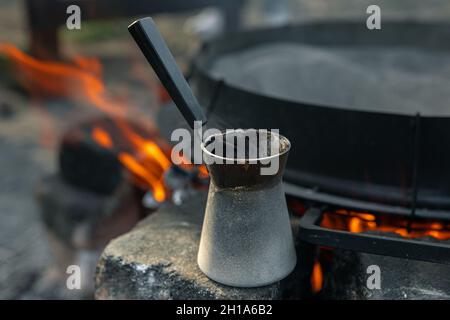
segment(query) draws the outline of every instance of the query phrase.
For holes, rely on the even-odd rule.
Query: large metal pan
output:
[[[263,44],[282,42],[301,43],[325,47],[338,46],[386,46],[440,50],[450,53],[450,24],[426,24],[411,22],[384,22],[380,31],[368,31],[364,22],[324,22],[270,29],[249,31],[214,40],[206,44],[193,65],[191,82],[201,103],[206,109],[210,122],[223,123],[236,127],[277,128],[293,142],[290,157],[284,178],[290,187],[289,191],[313,200],[369,210],[431,217],[450,218],[450,171],[450,112],[428,112],[424,115],[412,110],[397,112],[385,111],[381,105],[379,110],[367,110],[297,102],[245,89],[238,85],[229,83],[211,72],[212,65],[221,55],[244,50]]]

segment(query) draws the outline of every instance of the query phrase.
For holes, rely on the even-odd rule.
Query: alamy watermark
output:
[[[66,10],[66,12],[68,15],[66,22],[67,29],[70,30],[80,30],[81,28],[81,10],[79,6],[77,5],[69,5]]]
[[[80,266],[76,265],[69,265],[66,270],[66,274],[70,274],[69,275],[66,280],[66,285],[67,289],[72,290],[80,290],[81,288],[81,270]]]
[[[366,287],[370,290],[380,290],[381,288],[381,268],[377,265],[369,265],[367,268],[366,273],[370,275],[367,279],[366,283]]]
[[[366,12],[369,16],[366,21],[366,25],[367,29],[372,30],[380,30],[381,28],[381,8],[377,5],[370,5],[369,7],[368,5]]]

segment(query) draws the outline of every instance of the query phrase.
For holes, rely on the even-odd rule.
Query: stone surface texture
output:
[[[199,269],[197,263],[197,254],[206,197],[206,193],[202,192],[181,206],[167,205],[141,222],[130,232],[111,241],[104,251],[98,263],[96,275],[96,299],[282,299],[287,291],[292,295],[292,291],[287,288],[296,281],[287,279],[268,286],[257,288],[235,288],[219,284],[207,278]]]

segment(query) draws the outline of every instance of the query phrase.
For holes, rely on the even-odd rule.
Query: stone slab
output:
[[[291,288],[297,284],[291,277],[271,285],[258,288],[235,288],[222,285],[207,278],[199,269],[196,261],[204,209],[206,201],[206,193],[202,192],[193,197],[181,206],[170,205],[164,206],[155,213],[145,219],[130,232],[111,241],[104,251],[97,266],[96,279],[96,299],[278,299],[285,298],[286,291],[290,295],[297,294],[297,290]],[[298,280],[303,277],[294,277]]]

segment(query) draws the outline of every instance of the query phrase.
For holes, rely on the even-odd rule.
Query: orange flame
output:
[[[137,161],[133,156],[127,153],[119,153],[119,159],[123,165],[124,165],[129,169],[135,174],[135,179],[140,179],[147,183],[152,188],[154,199],[159,202],[165,201],[166,196],[165,188],[162,180],[162,176],[158,176],[154,174],[151,170],[148,170],[146,166]]]
[[[321,222],[321,226],[328,228],[353,232],[358,233],[370,231],[379,231],[395,233],[406,238],[411,238],[432,237],[441,240],[446,240],[450,239],[450,224],[445,224],[441,222],[420,220],[411,221],[403,217],[382,215],[384,216],[378,216],[368,213],[363,213],[345,210],[339,210],[325,213]]]
[[[166,192],[163,181],[164,172],[170,168],[171,164],[168,156],[155,142],[140,135],[123,119],[128,106],[108,96],[102,78],[102,64],[95,58],[76,57],[72,64],[59,62],[38,60],[24,53],[12,45],[6,44],[0,44],[0,53],[9,58],[14,64],[18,81],[35,97],[61,97],[86,100],[103,112],[112,117],[114,122],[124,135],[133,149],[132,153],[119,151],[118,158],[133,176],[133,180],[150,188],[153,192],[155,200],[163,202],[166,198]],[[103,128],[95,127],[92,132],[92,137],[95,142],[106,148],[112,148],[114,143],[111,137]]]
[[[319,261],[315,261],[312,271],[311,280],[311,286],[313,293],[317,293],[321,291],[323,284],[323,274],[321,265]]]
[[[376,215],[368,213],[341,209],[341,210],[325,212],[322,217],[320,225],[326,228],[351,232],[356,233],[371,231],[378,231],[394,233],[406,238],[421,238],[429,236],[439,240],[450,240],[450,223],[446,224],[442,222],[419,220],[408,220],[403,217],[388,215]],[[323,283],[323,272],[320,262],[316,261],[313,267],[310,281],[313,293],[317,293],[322,289]]]
[[[40,97],[68,97],[76,99],[86,99],[98,108],[104,112],[111,115],[124,115],[126,106],[111,99],[106,95],[105,87],[101,78],[102,71],[102,67],[99,61],[93,58],[76,57],[73,64],[49,61],[42,61],[34,58],[28,55],[11,45],[7,44],[0,44],[0,53],[12,60],[17,71],[16,75],[21,84],[30,92],[34,95]]]
[[[200,178],[206,178],[210,175],[209,174],[205,165],[201,165],[198,167],[199,173]]]

